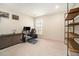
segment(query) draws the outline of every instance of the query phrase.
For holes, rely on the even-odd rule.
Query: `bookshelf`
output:
[[[74,40],[77,40],[74,38],[78,38],[79,40],[79,34],[75,32],[75,26],[79,26],[79,22],[75,22],[75,16],[76,18],[79,14],[79,6],[78,8],[70,9],[68,13],[67,14],[65,21],[65,28],[66,26],[65,31],[65,40],[67,40],[67,47],[68,51],[71,51],[79,53],[79,43],[78,43]],[[70,30],[70,28],[71,28],[71,29]]]

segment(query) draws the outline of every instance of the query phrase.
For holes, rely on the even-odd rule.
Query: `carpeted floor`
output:
[[[22,43],[9,47],[2,50],[0,50],[0,55],[3,56],[66,56],[67,54],[66,55],[67,50],[66,49],[66,44],[65,46],[63,41],[50,40],[46,39],[36,39],[39,41],[35,44],[33,44],[26,42],[27,43]]]

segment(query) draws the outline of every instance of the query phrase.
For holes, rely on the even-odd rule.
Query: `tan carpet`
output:
[[[5,56],[3,55],[8,56],[66,56],[67,54],[66,53],[67,49],[66,51],[66,44],[65,46],[63,41],[59,41],[44,39],[38,39],[38,42],[36,44],[32,44],[27,42],[25,43],[21,43],[7,48],[6,49],[0,50],[0,55]]]

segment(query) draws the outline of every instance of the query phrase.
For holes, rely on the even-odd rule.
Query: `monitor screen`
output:
[[[24,30],[30,30],[30,27],[24,27]]]

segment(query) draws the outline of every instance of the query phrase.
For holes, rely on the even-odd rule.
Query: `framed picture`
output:
[[[12,17],[12,19],[17,20],[19,20],[19,16],[13,14]]]
[[[10,18],[9,17],[9,13],[0,11],[0,17]]]

